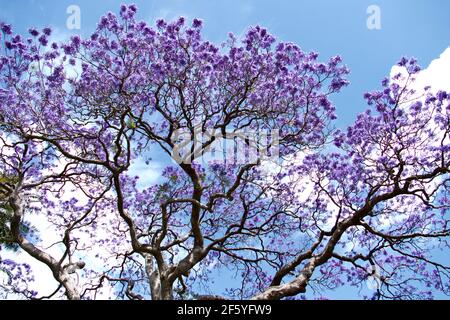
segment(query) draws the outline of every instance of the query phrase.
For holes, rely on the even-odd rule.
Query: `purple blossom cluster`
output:
[[[231,33],[221,47],[202,38],[203,21],[196,19],[189,23],[183,16],[173,21],[157,20],[154,27],[138,19],[136,5],[122,5],[118,15],[111,12],[102,17],[90,38],[75,36],[63,43],[49,43],[52,29],[29,28],[29,38],[14,34],[10,25],[1,23],[0,88],[0,205],[15,243],[26,253],[48,266],[61,288],[53,294],[73,299],[93,299],[109,285],[118,298],[133,299],[203,298],[202,288],[214,289],[214,271],[233,270],[240,284],[222,293],[231,298],[277,299],[306,298],[312,288],[322,299],[324,292],[348,285],[361,288],[371,275],[367,270],[375,266],[380,270],[380,289],[365,298],[431,298],[434,292],[449,293],[449,267],[433,260],[433,251],[448,250],[450,138],[450,93],[414,87],[414,79],[421,70],[414,59],[403,58],[398,64],[404,72],[382,80],[381,89],[363,95],[369,107],[347,130],[332,130],[337,111],[330,98],[348,85],[348,70],[338,55],[322,63],[317,52],[305,52],[295,43],[280,42],[261,26],[250,27],[240,40]],[[195,161],[164,166],[156,183],[142,185],[147,173],[135,170],[153,163],[152,156],[162,154],[168,158],[176,151],[175,131],[182,130],[193,135],[198,128],[226,134],[248,130],[263,131],[279,130],[280,160],[276,163],[220,163],[200,164]],[[23,282],[32,283],[30,267],[0,257],[0,269],[10,271],[13,291],[32,298],[38,294],[23,288]],[[45,244],[45,235],[23,232],[20,226],[31,225],[33,214],[49,227],[57,241]],[[214,135],[201,143],[199,155],[209,150],[214,141]]]

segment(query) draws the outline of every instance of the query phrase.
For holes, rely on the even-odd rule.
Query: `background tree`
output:
[[[0,59],[0,125],[2,136],[1,174],[18,177],[14,184],[0,183],[4,197],[11,208],[13,217],[9,225],[15,242],[30,255],[47,265],[61,286],[55,290],[71,299],[95,298],[107,284],[115,290],[110,295],[132,299],[215,298],[225,297],[267,299],[298,297],[309,288],[317,291],[346,285],[359,286],[378,267],[382,282],[374,297],[393,298],[431,297],[433,291],[449,292],[448,266],[433,259],[434,249],[448,250],[449,98],[446,92],[413,91],[410,83],[419,69],[414,60],[401,60],[405,73],[383,81],[383,90],[365,95],[372,110],[361,115],[346,133],[331,130],[336,111],[328,97],[347,85],[348,70],[336,56],[326,63],[319,62],[317,53],[306,53],[293,43],[279,43],[262,27],[251,27],[240,43],[232,34],[220,48],[201,38],[202,21],[196,19],[188,26],[183,18],[171,23],[158,20],[155,29],[136,19],[136,6],[122,6],[118,17],[111,13],[103,17],[91,37],[84,40],[75,35],[68,43],[49,43],[51,29],[30,30],[30,40],[13,34],[10,26],[2,23],[4,55]],[[61,237],[52,246],[56,251],[51,256],[43,246],[28,240],[17,228],[31,209],[25,204],[36,195],[41,200],[37,214],[51,224]],[[278,131],[278,140],[244,139],[245,161],[200,161],[222,137],[243,132],[264,133]],[[132,170],[140,163],[151,161],[153,153],[184,160],[166,167],[158,184],[141,187]],[[223,293],[214,291],[214,270],[233,270],[236,284]],[[277,147],[280,159],[275,164],[261,156],[251,162],[248,155],[254,142],[256,152],[267,144],[271,153]],[[180,132],[194,140],[201,131],[205,138],[179,150]],[[74,198],[64,199],[64,192],[74,192]],[[100,248],[94,256],[91,248]],[[334,140],[335,148],[327,143]]]

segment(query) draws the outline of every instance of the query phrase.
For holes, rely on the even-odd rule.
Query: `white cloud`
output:
[[[128,174],[131,176],[139,176],[139,180],[137,185],[139,189],[143,190],[143,189],[147,188],[152,185],[160,182],[161,174],[163,170],[164,164],[156,161],[152,161],[147,164],[143,158],[137,158],[132,164],[129,170]]]
[[[425,68],[418,73],[414,75],[415,81],[409,86],[417,92],[417,97],[420,97],[424,92],[424,88],[430,86],[429,93],[435,93],[441,90],[448,92],[450,92],[450,46],[441,53],[439,57],[431,61],[427,68]],[[392,216],[388,215],[380,217],[380,223],[383,227],[387,227],[393,224],[400,223],[403,219],[407,218],[407,215],[400,215]],[[406,68],[395,65],[391,68],[391,72],[390,74],[391,78],[400,73],[403,76],[407,75]],[[440,182],[440,178],[428,184],[425,188],[430,191],[435,189]],[[401,85],[404,85],[406,78],[402,78],[396,82]],[[437,139],[437,141],[429,141],[429,143],[440,143],[441,139]],[[417,157],[418,150],[412,150]],[[428,126],[434,126],[434,122],[430,122]],[[420,98],[423,101],[426,97],[424,96]],[[429,139],[425,135],[424,140]],[[450,143],[450,141],[447,137],[447,143]],[[408,103],[405,107],[409,106]]]
[[[449,47],[442,53],[441,53],[440,57],[432,61],[426,69],[424,69],[417,74],[414,86],[416,90],[423,90],[423,88],[427,86],[431,86],[431,91],[435,92],[441,90],[450,91],[450,47]],[[404,68],[397,66],[393,66],[391,70],[391,76],[392,76],[398,73],[403,73],[405,72]]]

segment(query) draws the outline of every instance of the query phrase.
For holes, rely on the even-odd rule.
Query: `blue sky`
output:
[[[22,0],[18,1],[0,0],[0,20],[12,24],[16,32],[25,33],[30,26],[40,27],[51,26],[62,37],[74,34],[89,35],[94,29],[100,17],[108,11],[117,12],[121,3],[136,3],[139,8],[139,17],[150,22],[160,17],[171,19],[181,15],[189,19],[200,18],[204,21],[204,37],[216,43],[222,42],[230,31],[240,35],[251,25],[259,24],[265,27],[280,40],[294,42],[307,51],[311,50],[318,51],[323,60],[337,54],[341,55],[351,71],[350,77],[351,85],[340,94],[333,97],[337,110],[339,127],[344,127],[352,122],[358,112],[363,111],[366,107],[362,98],[364,92],[378,88],[382,78],[388,75],[392,66],[404,55],[416,57],[423,67],[427,67],[430,62],[438,57],[450,44],[450,1],[446,0],[347,0],[343,1],[329,0],[261,0],[257,1],[243,0],[216,1],[206,0],[150,0],[142,1],[104,0],[100,1],[86,0]],[[78,5],[81,10],[81,30],[67,30],[66,25],[67,14],[66,10],[69,5]],[[366,25],[368,15],[366,11],[369,5],[377,5],[381,10],[381,30],[369,30]],[[332,296],[342,298],[355,296],[345,289]]]
[[[344,1],[324,0],[277,0],[252,1],[248,0],[211,1],[207,0],[151,0],[141,1],[105,0],[101,1],[83,0],[26,0],[16,1],[0,0],[0,19],[13,24],[17,32],[25,32],[29,26],[40,27],[50,25],[63,35],[79,33],[89,35],[94,29],[99,17],[108,11],[117,11],[121,3],[136,3],[140,9],[139,17],[152,22],[158,17],[173,18],[183,15],[187,18],[197,17],[204,20],[205,37],[217,43],[225,39],[229,30],[239,35],[250,25],[259,24],[267,28],[280,40],[295,42],[305,50],[318,50],[323,60],[340,53],[352,72],[350,76],[351,86],[333,98],[337,106],[339,118],[338,126],[344,126],[351,123],[357,113],[365,109],[362,97],[363,92],[377,88],[381,79],[389,73],[391,67],[402,55],[413,56],[425,67],[450,45],[450,1],[444,0],[369,0],[348,0]],[[81,30],[70,30],[66,29],[67,7],[73,4],[81,8]],[[381,8],[381,30],[369,30],[366,25],[368,6],[373,4]]]

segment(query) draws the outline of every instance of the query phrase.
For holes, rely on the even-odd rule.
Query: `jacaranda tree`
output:
[[[75,35],[66,43],[51,43],[51,29],[30,29],[28,38],[14,34],[10,25],[2,23],[0,66],[0,180],[1,248],[0,269],[5,274],[2,289],[32,299],[66,296],[70,299],[92,299],[103,293],[111,298],[142,299],[194,299],[245,298],[262,299],[303,298],[308,291],[321,293],[343,286],[362,287],[371,276],[378,283],[370,298],[431,298],[435,292],[450,293],[449,267],[441,257],[449,252],[450,93],[414,87],[414,78],[420,70],[414,59],[401,59],[402,72],[383,81],[381,90],[365,94],[369,107],[346,131],[334,130],[335,108],[328,97],[346,87],[348,70],[337,56],[322,64],[315,52],[305,53],[296,44],[279,42],[262,27],[251,27],[241,40],[232,35],[219,47],[201,38],[202,21],[195,19],[189,24],[182,18],[170,23],[159,19],[154,28],[136,19],[136,6],[122,6],[118,16],[110,13],[102,17],[95,32],[87,40]],[[57,284],[52,292],[42,292],[33,282],[33,268],[7,254],[6,242],[48,267]],[[240,146],[232,145],[231,151],[241,151],[241,157],[232,157],[216,145],[230,135],[241,142]],[[144,183],[156,156],[164,165],[157,183]],[[215,284],[218,280],[228,288],[220,291]],[[204,161],[205,154],[214,154],[213,160]]]

